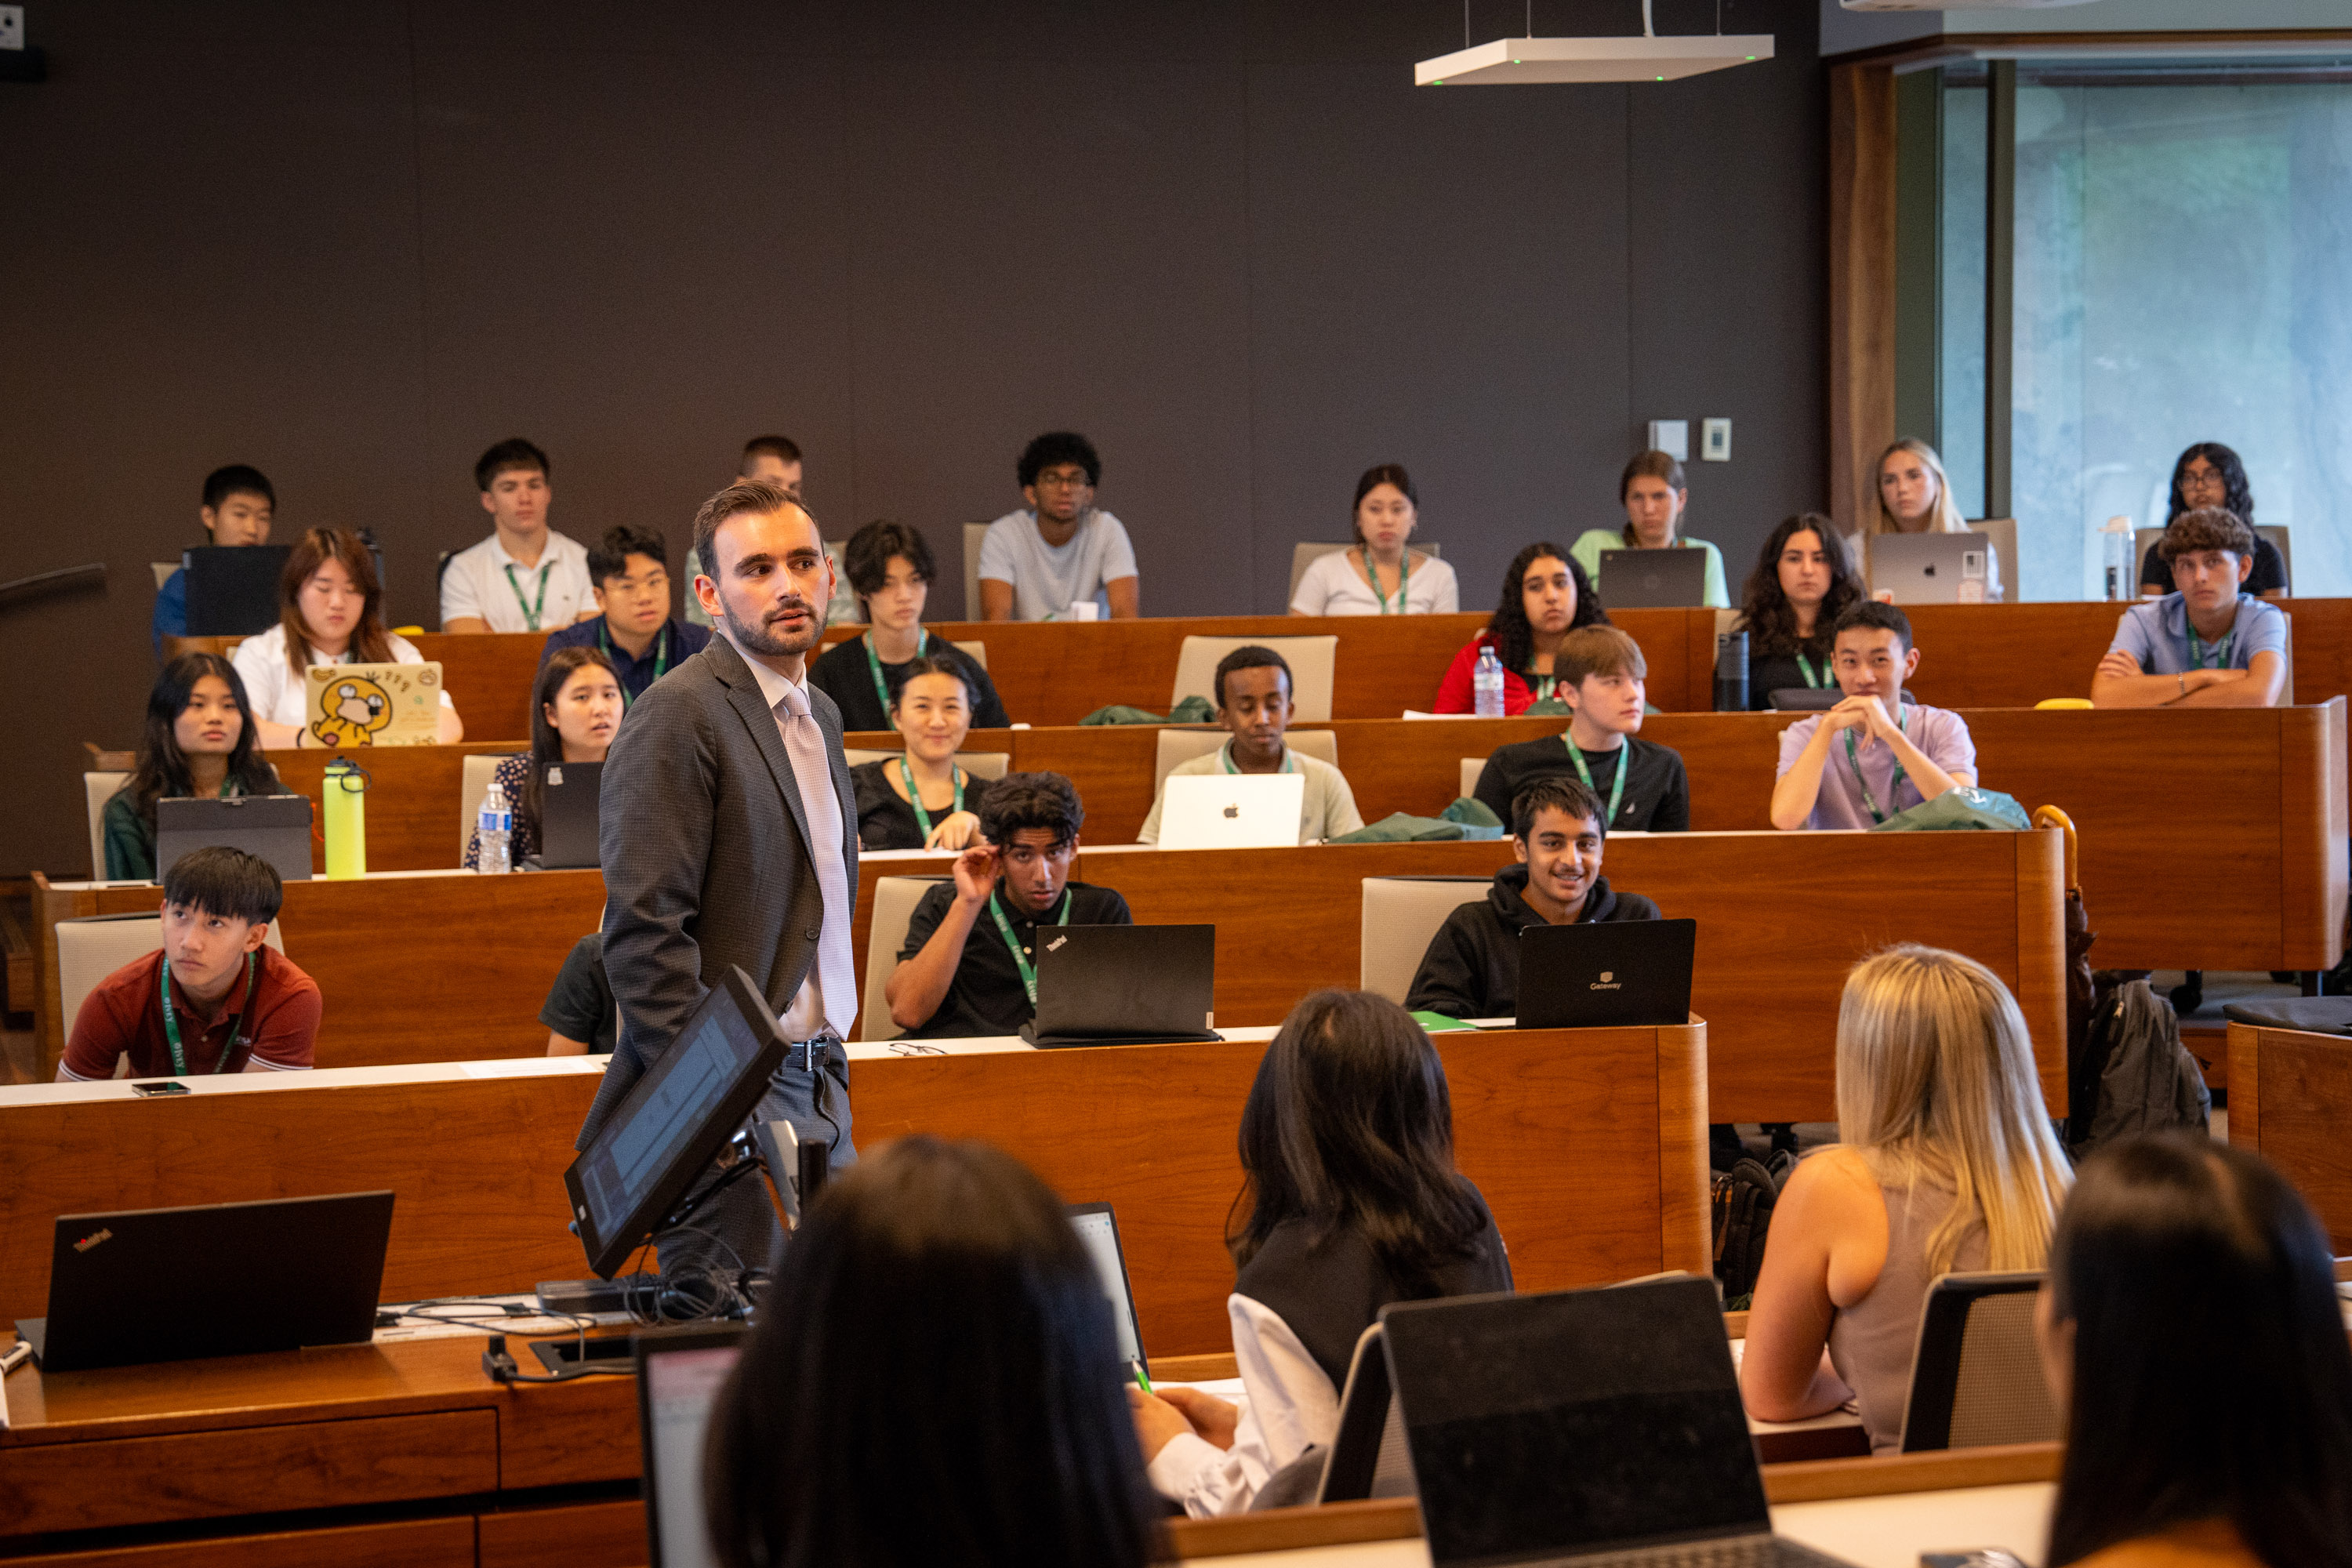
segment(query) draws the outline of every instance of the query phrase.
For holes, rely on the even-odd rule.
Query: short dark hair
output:
[[[551,468],[544,452],[528,439],[518,437],[501,441],[488,448],[478,460],[474,470],[478,490],[488,491],[497,478],[505,472],[536,470],[545,479],[551,479]]]
[[[1019,486],[1024,489],[1034,485],[1043,469],[1066,464],[1076,464],[1084,469],[1089,487],[1098,486],[1102,462],[1094,445],[1085,436],[1066,430],[1042,434],[1026,444],[1017,465]]]
[[[1287,692],[1295,698],[1296,690],[1295,677],[1286,660],[1276,651],[1261,646],[1251,645],[1235,648],[1226,654],[1215,668],[1213,680],[1216,705],[1221,710],[1225,705],[1225,679],[1229,674],[1250,668],[1271,668],[1281,670]]]
[[[1852,629],[1883,629],[1895,633],[1906,651],[1915,647],[1911,624],[1900,607],[1875,599],[1864,598],[1848,606],[1838,617],[1832,634],[1832,646],[1836,637]]]
[[[184,905],[200,913],[261,925],[275,919],[282,904],[282,882],[273,866],[259,858],[231,847],[215,846],[194,850],[181,857],[166,870],[163,881],[165,903]]]
[[[1512,799],[1511,826],[1514,837],[1528,843],[1541,810],[1557,809],[1576,819],[1592,821],[1605,838],[1608,811],[1595,792],[1578,780],[1563,773],[1538,777],[1523,787]]]
[[[702,573],[718,582],[719,566],[713,545],[715,534],[723,523],[738,515],[772,515],[789,509],[807,510],[782,489],[764,481],[744,479],[734,483],[711,495],[697,512],[692,530],[692,548]]]
[[[968,709],[976,702],[971,671],[958,658],[952,657],[943,650],[919,656],[908,664],[891,690],[887,706],[890,712],[895,713],[907,685],[919,677],[929,675],[944,676],[957,680],[963,688]]]
[[[274,509],[276,503],[274,489],[267,478],[257,468],[246,465],[236,464],[218,468],[206,477],[203,489],[202,507],[217,510],[231,495],[242,493],[259,495]]]
[[[1076,842],[1085,816],[1080,795],[1070,779],[1055,772],[1014,772],[992,784],[978,808],[981,833],[992,845],[1005,846],[1022,830],[1042,829],[1054,833],[1053,847],[1057,848]]]
[[[802,450],[791,438],[779,435],[768,435],[754,437],[745,444],[739,463],[739,474],[748,473],[751,460],[758,456],[772,456],[785,463],[800,463],[803,461]]]
[[[2229,552],[2242,560],[2252,558],[2255,548],[2255,535],[2246,523],[2226,509],[2215,507],[2187,510],[2171,519],[2156,548],[2167,564],[2176,561],[2180,555],[2201,551]]]
[[[642,554],[667,567],[667,539],[656,530],[624,523],[607,530],[599,542],[586,552],[586,559],[591,583],[601,588],[610,577],[626,574],[628,555]]]
[[[886,583],[891,559],[903,557],[908,561],[919,579],[927,584],[936,581],[935,563],[928,543],[917,530],[894,521],[877,520],[858,528],[845,545],[843,568],[854,593],[862,596],[879,592]]]

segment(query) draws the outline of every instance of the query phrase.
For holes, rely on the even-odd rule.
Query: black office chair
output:
[[[1923,1309],[1901,1441],[1903,1453],[2055,1440],[2063,1436],[2062,1418],[2045,1381],[2032,1327],[2035,1300],[2043,1277],[2040,1272],[1982,1272],[1943,1275],[1931,1285]]]

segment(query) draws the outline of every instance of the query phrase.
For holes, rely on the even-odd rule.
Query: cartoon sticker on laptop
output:
[[[332,748],[433,744],[438,738],[438,717],[443,700],[442,668],[437,662],[417,663],[351,664],[311,666],[306,672],[305,729],[319,744]]]

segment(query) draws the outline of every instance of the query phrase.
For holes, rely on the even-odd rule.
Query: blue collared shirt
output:
[[[672,669],[707,647],[712,633],[706,627],[682,624],[674,616],[667,621],[641,658],[632,658],[625,648],[609,637],[605,618],[601,616],[550,633],[543,647],[541,667],[557,648],[571,647],[598,647],[607,655],[625,696],[633,701],[655,681],[657,668]]]
[[[2183,674],[2200,666],[2191,656],[2189,622],[2184,596],[2177,591],[2159,599],[2133,605],[2121,616],[2110,651],[2125,651],[2137,660],[2146,674]],[[2214,655],[2222,652],[2221,644],[2207,644],[2206,668],[2249,670],[2252,656],[2267,651],[2285,658],[2288,633],[2286,616],[2274,605],[2242,592],[2239,596],[2232,629],[2225,637],[2226,651],[2216,664]]]
[[[164,655],[164,638],[187,636],[186,605],[186,572],[183,567],[173,571],[158,590],[151,625],[151,630],[155,654],[160,660]]]

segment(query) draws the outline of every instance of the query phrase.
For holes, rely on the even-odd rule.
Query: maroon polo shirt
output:
[[[189,1076],[243,1070],[249,1060],[278,1069],[311,1068],[322,1003],[317,984],[282,954],[266,945],[258,951],[251,999],[247,999],[243,965],[214,1009],[201,1008],[188,999],[175,976],[172,987]],[[159,997],[160,969],[166,955],[159,948],[107,976],[88,995],[75,1019],[61,1065],[61,1077],[82,1080],[112,1079],[119,1058],[128,1056],[130,1078],[169,1078],[174,1073]],[[226,1063],[219,1060],[247,1014],[250,1013],[249,1048],[239,1048]]]

